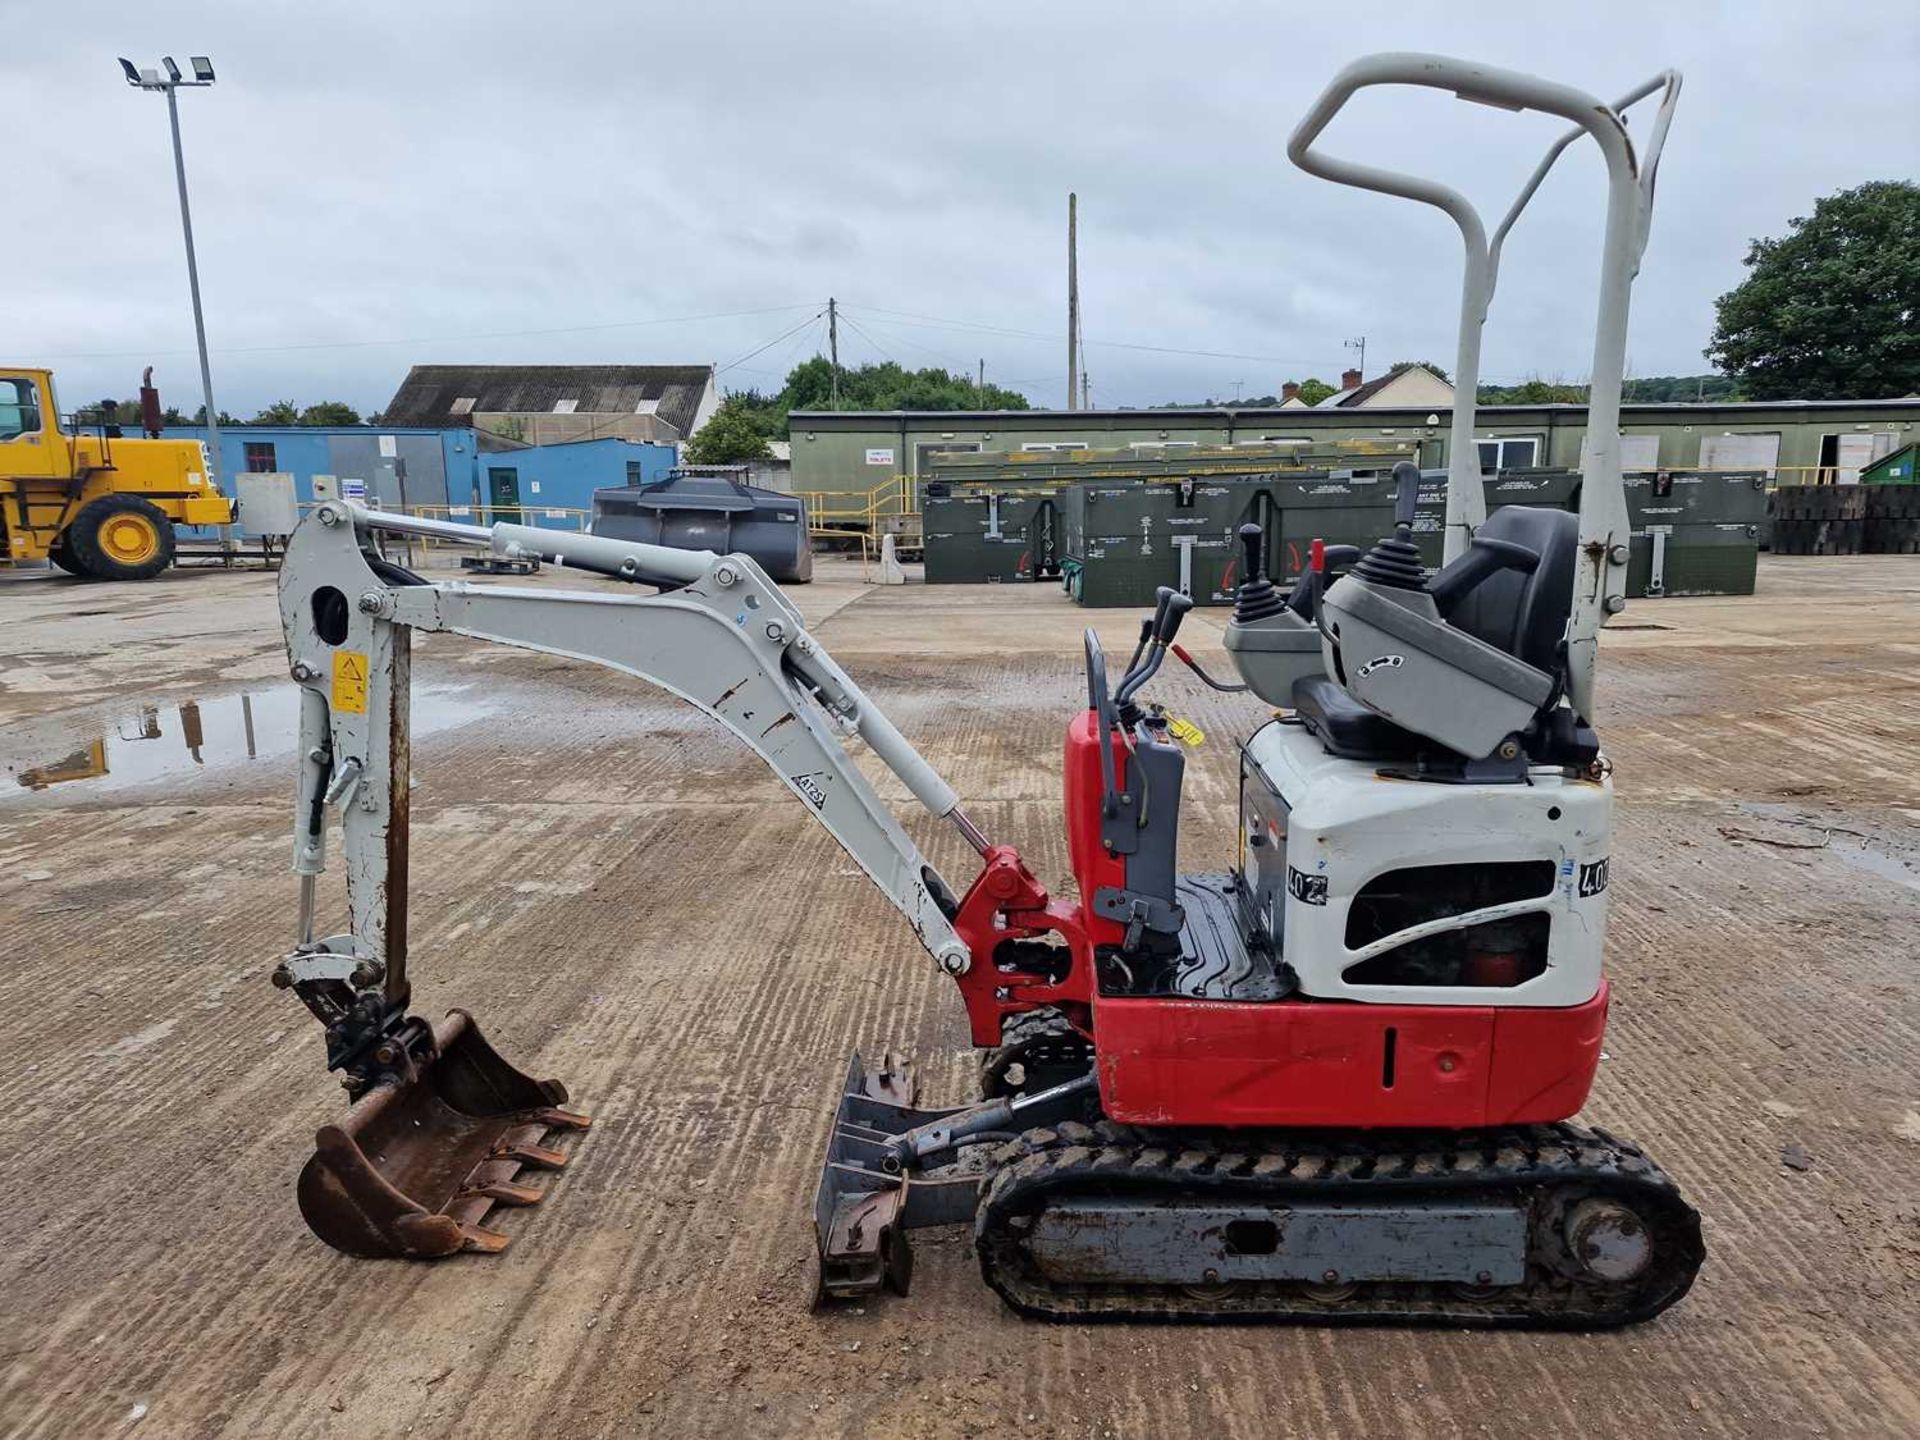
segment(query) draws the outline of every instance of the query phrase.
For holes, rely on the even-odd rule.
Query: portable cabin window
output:
[[[1541,444],[1539,437],[1535,436],[1517,437],[1476,437],[1481,469],[1499,471],[1538,467]]]
[[[22,435],[37,432],[42,428],[36,391],[32,381],[26,378],[8,377],[0,379],[0,441],[8,441]]]
[[[1130,442],[1128,448],[1132,450],[1165,450],[1185,448],[1197,448],[1198,442],[1190,440],[1157,440],[1144,442]]]
[[[269,442],[249,442],[244,444],[244,459],[246,472],[259,474],[276,473],[278,469],[275,443]]]
[[[982,448],[980,442],[943,441],[923,442],[915,444],[915,475],[924,475],[931,465],[937,465],[942,454],[979,453]]]
[[[1066,440],[1066,441],[1026,443],[1018,447],[1021,451],[1032,452],[1076,451],[1090,448],[1087,440]]]
[[[1700,442],[1698,468],[1705,471],[1763,470],[1772,479],[1778,461],[1781,438],[1780,432],[1728,433],[1703,436]]]
[[[626,461],[626,484],[630,487],[638,487],[644,483],[643,462],[635,461]]]
[[[1622,434],[1617,438],[1621,469],[1627,473],[1650,471],[1658,468],[1660,443],[1658,435],[1636,435]]]

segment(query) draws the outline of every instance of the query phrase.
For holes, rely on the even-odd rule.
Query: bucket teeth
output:
[[[556,1171],[563,1169],[567,1163],[567,1156],[560,1151],[539,1145],[508,1135],[495,1142],[490,1152],[491,1158],[515,1161],[528,1168],[541,1170]]]
[[[473,1186],[461,1192],[456,1201],[478,1198],[484,1198],[496,1204],[519,1207],[537,1204],[542,1200],[544,1192],[533,1187],[504,1181],[495,1181]]]
[[[466,1252],[492,1254],[500,1253],[508,1247],[510,1240],[508,1236],[473,1224],[460,1226],[462,1241],[461,1249]]]

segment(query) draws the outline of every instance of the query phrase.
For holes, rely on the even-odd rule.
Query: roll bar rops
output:
[[[1338,74],[1289,138],[1288,157],[1304,171],[1335,182],[1416,200],[1447,212],[1461,231],[1465,256],[1455,373],[1444,557],[1449,562],[1461,553],[1486,514],[1474,428],[1482,329],[1497,280],[1500,253],[1507,235],[1561,153],[1584,134],[1592,136],[1606,160],[1609,181],[1586,436],[1582,447],[1581,553],[1568,636],[1569,696],[1577,711],[1591,719],[1595,639],[1606,617],[1623,609],[1629,528],[1622,486],[1618,428],[1631,286],[1648,236],[1657,165],[1681,86],[1680,72],[1667,70],[1634,88],[1612,106],[1570,86],[1486,65],[1428,54],[1388,53],[1358,59]],[[1576,125],[1549,149],[1489,239],[1479,214],[1462,193],[1435,181],[1332,156],[1312,148],[1323,130],[1359,89],[1393,83],[1452,91],[1458,98],[1513,111],[1536,110],[1564,117]],[[1621,112],[1658,91],[1662,97],[1643,150],[1637,155]]]

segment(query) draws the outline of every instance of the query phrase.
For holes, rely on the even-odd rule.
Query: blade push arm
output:
[[[302,947],[283,964],[284,977],[329,1024],[378,983],[388,1014],[406,1005],[405,942],[409,640],[415,630],[454,633],[606,666],[653,682],[715,718],[758,754],[903,914],[944,972],[964,974],[970,953],[953,929],[954,894],[915,846],[848,753],[842,739],[857,733],[932,815],[950,819],[982,854],[987,843],[959,808],[956,795],[808,632],[800,613],[752,560],[514,526],[472,527],[386,515],[337,501],[320,506],[293,534],[281,573],[281,610],[294,677],[302,688],[302,752],[294,867],[303,877]],[[498,549],[517,547],[580,568],[678,588],[652,596],[423,582],[380,559],[371,541],[381,531],[406,531]],[[329,804],[341,809],[352,933],[312,943],[308,892],[323,862],[321,817]]]

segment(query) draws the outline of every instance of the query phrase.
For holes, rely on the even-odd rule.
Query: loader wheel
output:
[[[107,495],[90,502],[80,512],[68,530],[68,551],[84,573],[108,580],[138,580],[152,578],[172,564],[175,556],[175,538],[171,522],[155,505],[132,495]]]

